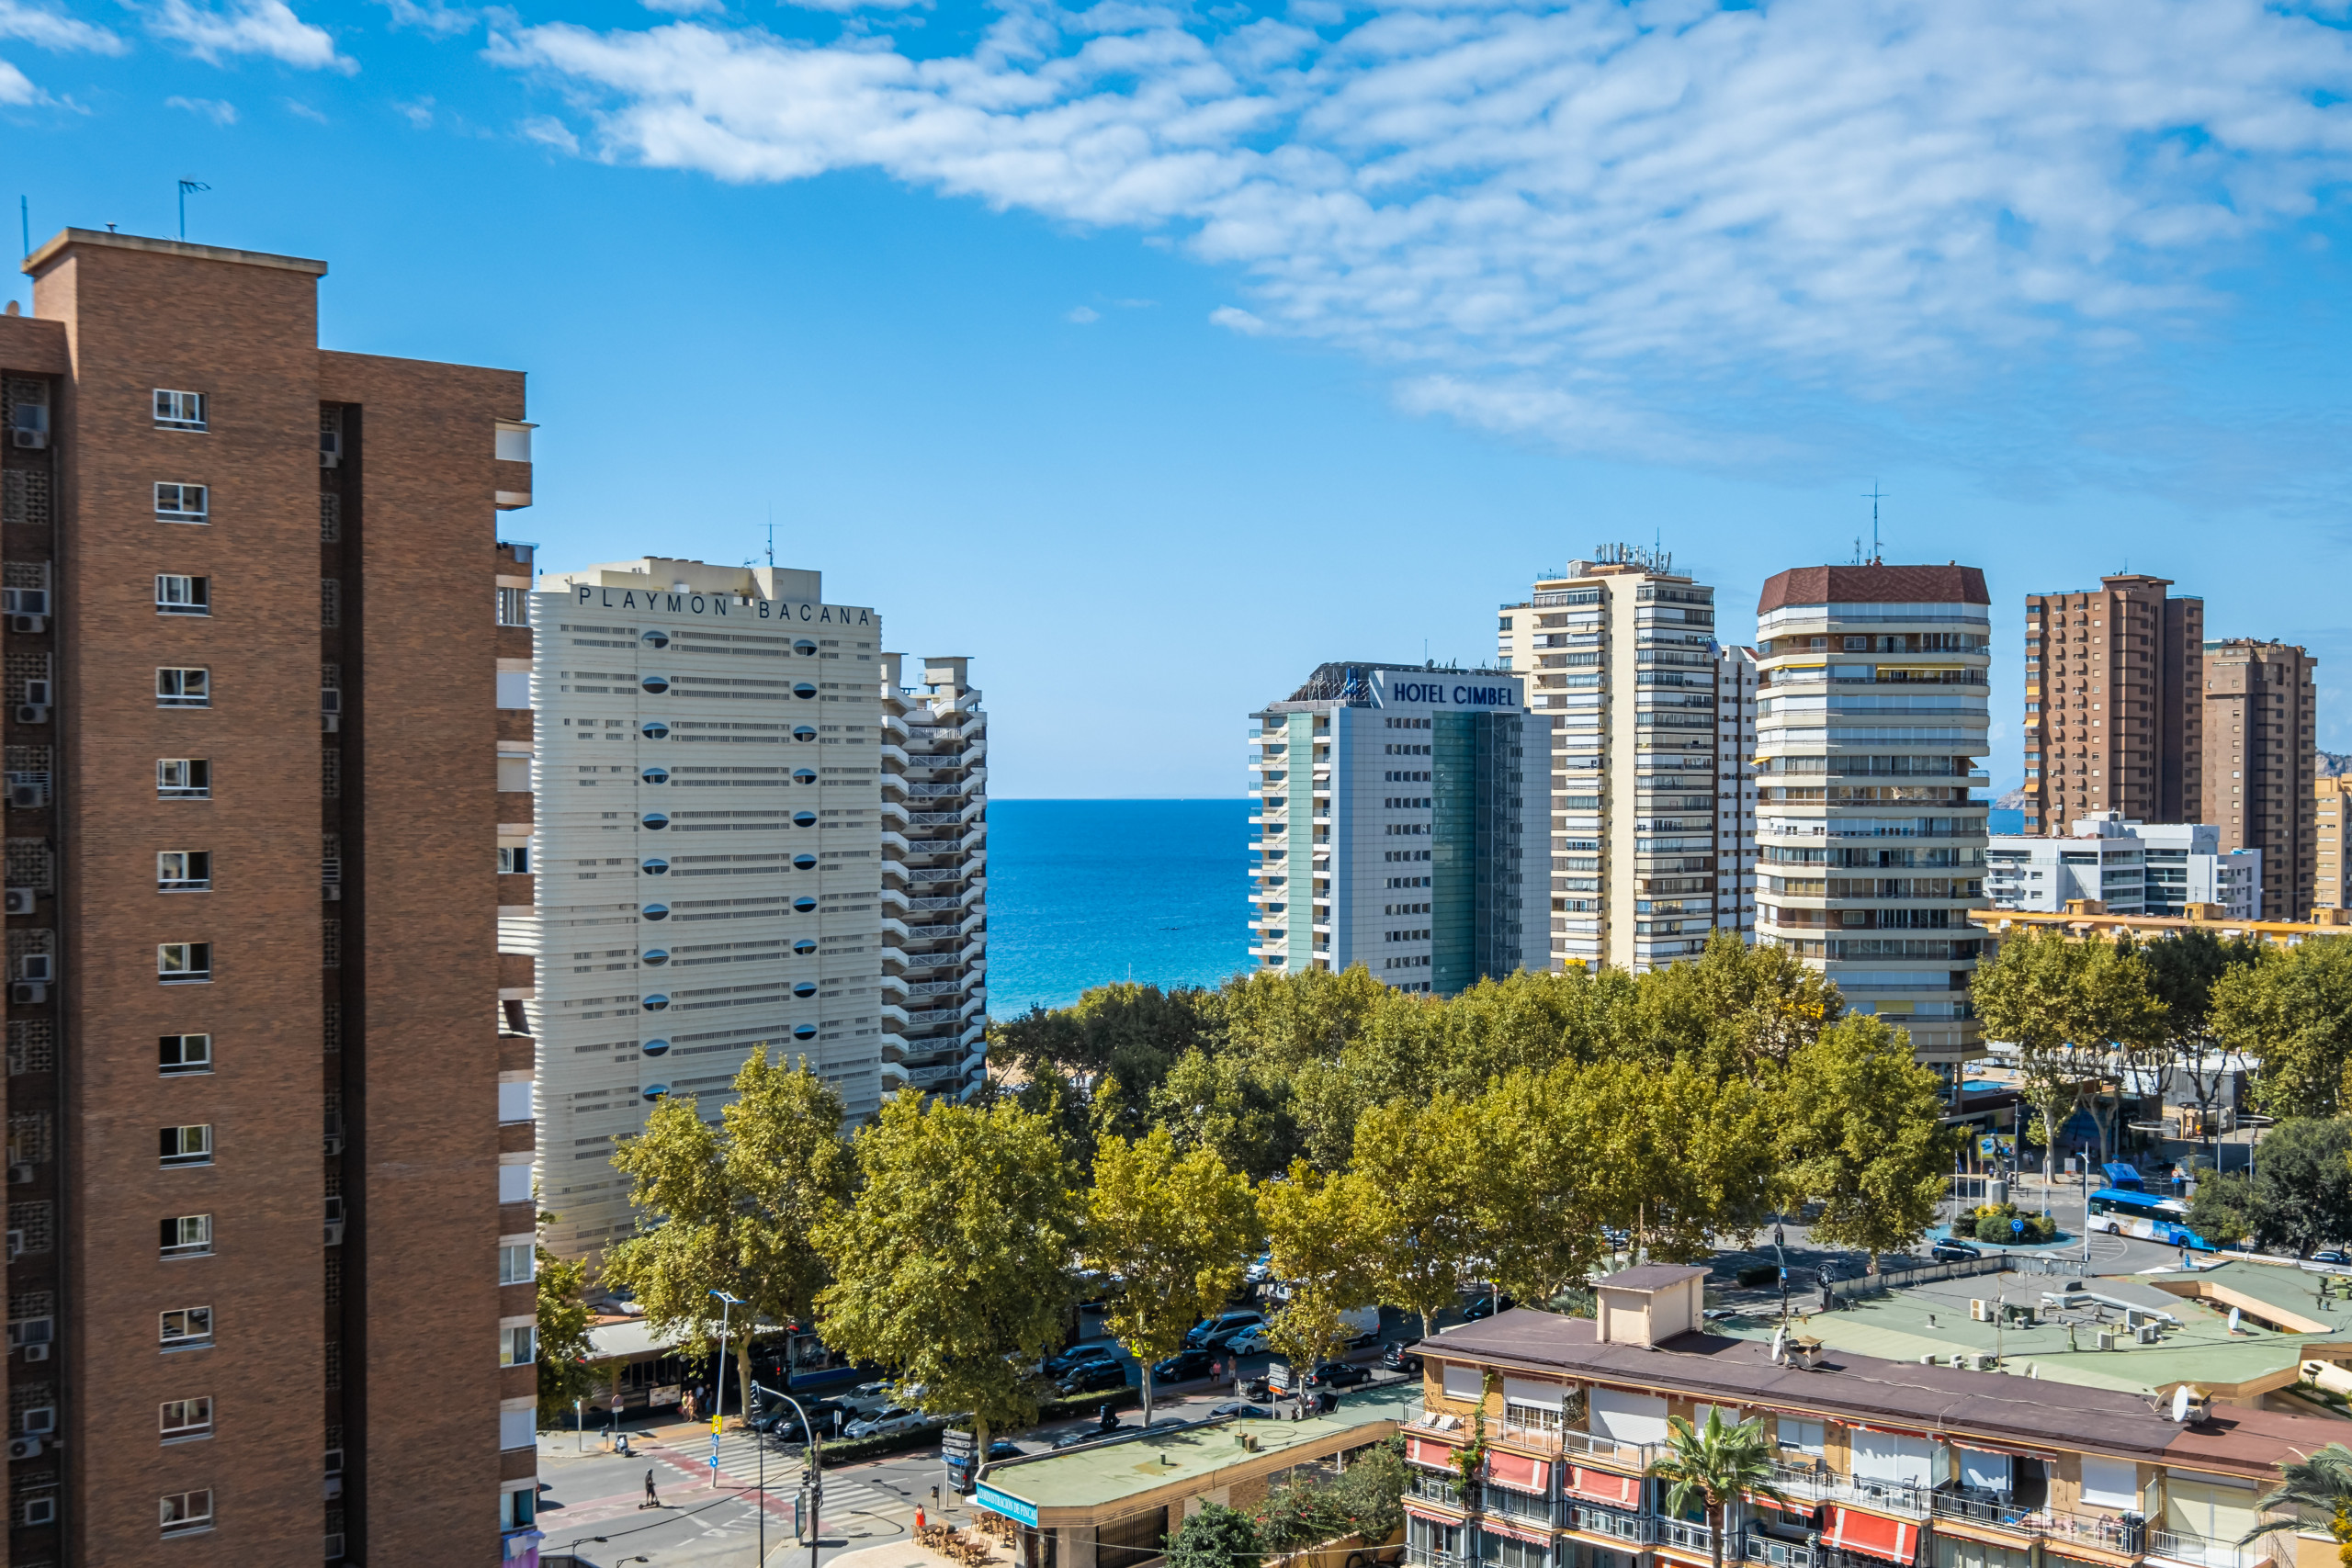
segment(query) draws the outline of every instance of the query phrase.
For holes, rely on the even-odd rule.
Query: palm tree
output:
[[[2331,1442],[2309,1456],[2281,1466],[2281,1484],[2256,1502],[2258,1511],[2291,1506],[2300,1517],[2316,1515],[2339,1542],[2339,1557],[2352,1564],[2352,1448]],[[2278,1521],[2259,1523],[2243,1538],[2242,1545],[2289,1524]]]
[[[1713,1568],[1724,1568],[1725,1527],[1731,1500],[1744,1492],[1784,1507],[1792,1505],[1770,1483],[1774,1466],[1774,1450],[1759,1419],[1727,1427],[1719,1408],[1710,1408],[1705,1427],[1696,1429],[1688,1418],[1670,1417],[1667,1451],[1650,1464],[1646,1472],[1667,1483],[1666,1507],[1669,1514],[1680,1514],[1694,1496],[1702,1500],[1709,1531]]]

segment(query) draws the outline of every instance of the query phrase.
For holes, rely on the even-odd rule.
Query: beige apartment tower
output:
[[[2352,861],[2346,858],[2344,828],[2347,797],[2352,795],[2352,781],[2339,775],[2316,777],[2313,784],[2314,837],[2317,863],[2312,903],[2315,908],[2340,909],[2352,907],[2346,895],[2352,889]]]
[[[1609,546],[1535,582],[1530,600],[1500,607],[1498,662],[1526,679],[1532,725],[1549,733],[1550,772],[1551,967],[1609,965],[1637,972],[1697,953],[1717,925],[1743,930],[1741,795],[1754,787],[1740,739],[1751,731],[1756,675],[1753,660],[1724,660],[1714,639],[1713,590],[1673,570],[1669,556],[1635,547]]]
[[[2204,787],[2208,819],[2220,829],[2222,850],[2256,849],[2262,851],[2264,920],[2305,919],[2317,902],[2318,798],[2316,792],[2316,660],[2301,647],[2250,639],[2226,639],[2204,644]]]
[[[2128,574],[2105,577],[2098,590],[2032,594],[2027,598],[2024,756],[2025,832],[2064,837],[2075,818],[2113,811],[2133,819],[2162,824],[2205,821],[2203,604],[2200,599],[2168,596],[2170,579]]]

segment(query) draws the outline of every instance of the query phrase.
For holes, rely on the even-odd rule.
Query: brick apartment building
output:
[[[2201,599],[2167,596],[2172,581],[2141,574],[2105,577],[2097,591],[2030,594],[2026,602],[2025,826],[2028,834],[2064,836],[2075,819],[2112,810],[2150,824],[2211,821],[2205,812],[2203,604]]]
[[[2203,762],[2208,819],[2220,829],[2222,850],[2258,849],[2262,852],[2263,896],[2260,918],[2270,921],[2307,919],[2317,900],[2316,660],[2301,647],[2245,637],[2205,643],[2204,729],[2208,739]]]
[[[529,639],[455,583],[521,570],[494,542],[495,515],[531,492],[521,374],[322,351],[315,334],[319,262],[69,229],[28,256],[35,311],[0,319],[0,554],[5,554],[8,1131],[8,1563],[488,1564],[527,1549],[534,1487],[529,1040],[501,1039],[493,999],[527,995],[529,973],[502,973],[495,935],[496,742],[517,719],[496,709],[493,671]]]

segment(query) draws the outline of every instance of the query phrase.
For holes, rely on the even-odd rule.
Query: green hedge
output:
[[[2020,1212],[2015,1203],[1986,1205],[1959,1215],[1951,1228],[1955,1238],[1973,1238],[2000,1245],[2031,1245],[2055,1241],[2058,1228],[2052,1217]],[[2024,1221],[2022,1235],[2012,1228],[2012,1222]]]

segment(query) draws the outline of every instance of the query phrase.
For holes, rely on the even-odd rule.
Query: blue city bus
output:
[[[2216,1251],[2214,1245],[2195,1234],[2187,1224],[2188,1206],[2182,1200],[2109,1187],[2091,1193],[2088,1200],[2088,1229],[2111,1235],[2128,1235],[2201,1251]]]

